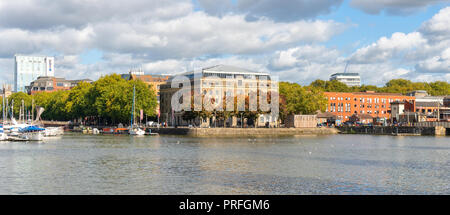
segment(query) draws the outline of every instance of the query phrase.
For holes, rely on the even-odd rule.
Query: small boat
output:
[[[3,127],[4,126],[0,125],[0,141],[3,141],[8,139],[8,137],[4,132]]]
[[[106,134],[113,134],[114,132],[114,128],[103,128],[103,133]]]
[[[115,129],[114,130],[114,134],[128,134],[129,132],[130,131],[126,128],[117,128]]]
[[[136,135],[140,136],[145,135],[145,131],[140,128],[132,128],[134,129],[130,129],[129,132],[130,135]]]
[[[92,133],[95,134],[100,134],[100,132],[97,128],[93,128]]]
[[[27,127],[19,129],[19,133],[20,132],[18,136],[21,140],[22,139],[30,141],[42,141],[44,138],[44,134],[45,130],[44,128],[40,128],[36,126],[27,126]]]
[[[136,95],[135,91],[135,86],[133,86],[133,100],[132,107],[131,120],[129,132],[130,135],[138,135],[140,136],[145,135],[145,131],[138,127],[134,127],[133,124],[134,120],[135,104],[135,99]]]
[[[47,137],[62,136],[64,133],[64,129],[61,127],[49,127],[45,129],[44,136]]]

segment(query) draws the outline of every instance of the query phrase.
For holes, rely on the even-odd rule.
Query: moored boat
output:
[[[0,141],[3,141],[8,139],[8,137],[4,132],[3,127],[4,126],[0,125]]]
[[[130,135],[138,135],[140,136],[145,135],[145,130],[143,130],[140,128],[132,128],[134,129],[130,129],[129,132]]]
[[[47,137],[62,136],[64,133],[64,129],[61,127],[47,127],[46,129],[45,127],[44,136]]]
[[[27,127],[19,129],[19,133],[20,132],[18,136],[19,138],[31,141],[42,141],[44,138],[44,133],[45,129],[37,127],[38,126],[27,126]]]

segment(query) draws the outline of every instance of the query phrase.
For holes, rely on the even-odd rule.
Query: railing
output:
[[[450,122],[418,122],[413,124],[415,125],[413,126],[420,127],[432,127],[441,126],[446,128],[450,128]]]

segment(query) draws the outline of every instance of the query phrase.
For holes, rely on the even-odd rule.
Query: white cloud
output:
[[[150,1],[129,0],[126,4],[118,0],[109,1],[103,0],[91,1],[77,0],[59,1],[41,0],[0,1],[0,79],[12,81],[14,53],[56,55],[56,69],[58,76],[69,78],[89,78],[94,79],[109,73],[123,73],[134,67],[142,67],[146,71],[152,73],[176,73],[195,68],[221,64],[233,65],[259,71],[270,71],[279,76],[281,80],[297,81],[305,85],[316,79],[328,79],[330,74],[343,71],[347,60],[351,58],[348,72],[359,72],[362,76],[365,84],[381,84],[390,79],[398,77],[410,78],[414,80],[449,80],[450,14],[450,7],[443,9],[414,32],[406,33],[399,32],[381,38],[369,46],[361,47],[348,56],[338,49],[325,46],[326,42],[346,29],[347,25],[331,20],[303,19],[327,13],[340,5],[342,1],[310,1],[306,0],[290,1],[263,1],[243,0],[218,7],[216,11],[197,11],[190,0],[159,0]],[[369,5],[374,11],[394,9],[406,4],[408,8],[419,8],[429,5],[414,1],[407,2],[399,1],[382,1],[380,6]],[[86,65],[81,62],[81,54],[94,49],[102,53],[101,61]],[[361,0],[353,0],[351,4],[361,3],[358,7],[363,8]],[[214,6],[218,3],[214,0],[207,2]],[[204,0],[200,0],[204,8],[208,8]]]
[[[391,38],[382,37],[376,42],[368,46],[359,49],[350,57],[350,62],[355,63],[371,63],[388,61],[399,57],[407,51],[413,50],[426,44],[427,41],[423,37],[420,32],[415,32],[407,34],[397,32],[392,35]]]
[[[243,15],[228,15],[221,17],[214,17],[201,12],[195,12],[187,16],[167,21],[159,21],[147,23],[138,22],[134,23],[100,23],[94,26],[95,35],[95,42],[101,49],[115,52],[144,54],[153,59],[182,58],[206,55],[243,54],[261,53],[271,51],[301,42],[305,43],[326,41],[334,35],[342,31],[345,25],[331,21],[300,21],[288,23],[276,23],[270,20],[264,19],[252,22],[246,21]]]
[[[441,9],[439,13],[435,15],[429,20],[422,24],[421,28],[418,30],[421,32],[434,42],[438,42],[444,40],[449,40],[450,38],[450,7],[446,7],[448,8]]]
[[[45,29],[57,27],[81,28],[89,23],[102,22],[114,20],[129,21],[140,19],[148,20],[149,19],[171,19],[189,14],[192,10],[192,3],[188,0],[154,0],[150,1],[134,0],[97,0],[93,1],[89,0],[66,0],[62,1],[46,0],[16,0],[12,1],[0,1],[0,27],[29,29]]]

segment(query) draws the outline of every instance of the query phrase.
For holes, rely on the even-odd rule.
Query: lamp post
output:
[[[241,128],[243,128],[243,116],[242,118],[243,113],[241,111]]]

